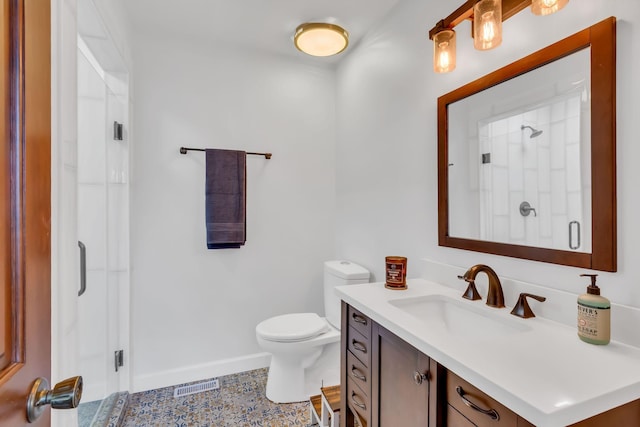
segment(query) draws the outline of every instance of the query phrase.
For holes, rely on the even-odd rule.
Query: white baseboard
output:
[[[269,366],[271,355],[268,353],[258,353],[235,358],[225,359],[203,364],[137,376],[133,377],[131,393],[155,389],[201,380],[267,367]]]

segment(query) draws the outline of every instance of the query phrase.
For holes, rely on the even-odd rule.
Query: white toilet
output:
[[[272,354],[266,389],[266,397],[275,403],[284,403],[304,401],[309,398],[311,389],[318,392],[321,385],[320,380],[324,380],[326,386],[334,385],[338,382],[341,303],[334,291],[335,286],[365,283],[369,282],[369,271],[358,265],[347,261],[325,261],[324,268],[324,303],[326,318],[321,317],[314,313],[298,313],[275,316],[256,325],[256,335],[259,346],[265,351]],[[322,362],[324,371],[319,375],[311,372],[324,351],[327,360]],[[326,384],[327,368],[335,378],[335,384]]]

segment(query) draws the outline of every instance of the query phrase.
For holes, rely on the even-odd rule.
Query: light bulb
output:
[[[441,43],[439,47],[440,49],[439,62],[440,68],[444,69],[448,69],[450,64],[450,56],[448,51],[447,51],[443,49],[447,49],[448,43]]]
[[[496,31],[495,29],[495,25],[493,21],[493,12],[486,12],[482,17],[483,21],[482,26],[481,37],[485,43],[490,43],[494,39]]]

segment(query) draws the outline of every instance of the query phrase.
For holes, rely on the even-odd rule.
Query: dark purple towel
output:
[[[210,149],[206,149],[206,173],[205,192],[207,243],[208,249],[240,248],[246,240],[246,152],[242,151]]]

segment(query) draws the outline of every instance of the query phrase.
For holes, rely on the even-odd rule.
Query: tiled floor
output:
[[[130,395],[125,415],[121,427],[159,426],[184,427],[303,427],[309,426],[309,403],[275,404],[269,401],[265,396],[267,368],[220,377],[220,389],[177,398],[173,397],[174,386]]]

